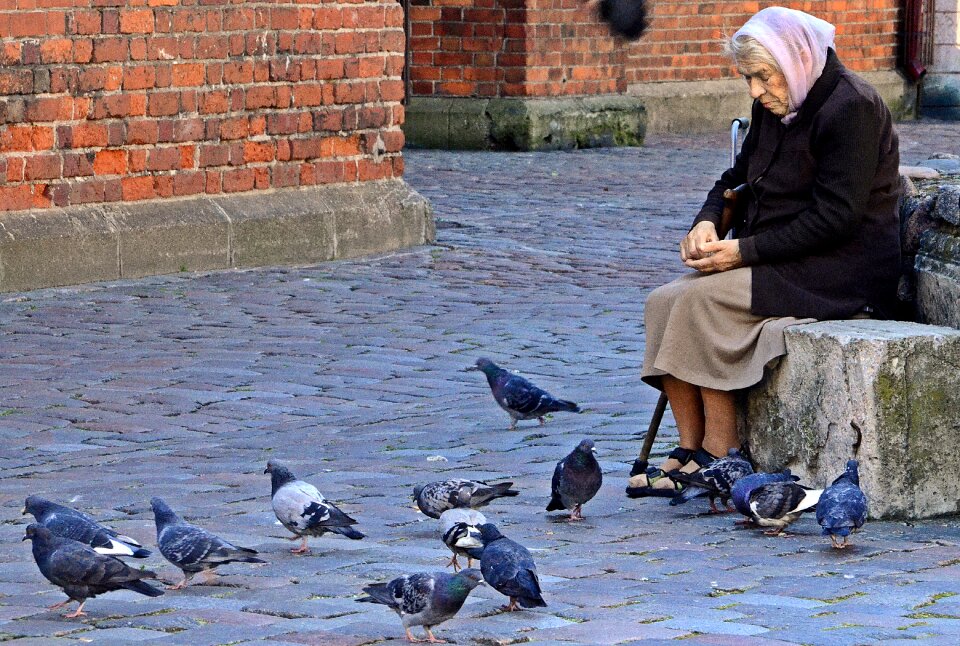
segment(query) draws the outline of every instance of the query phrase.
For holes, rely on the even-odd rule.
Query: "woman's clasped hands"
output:
[[[712,273],[725,271],[737,268],[742,266],[742,260],[737,239],[729,240],[719,240],[715,225],[708,221],[701,221],[689,231],[680,243],[680,256],[685,265],[704,273]]]

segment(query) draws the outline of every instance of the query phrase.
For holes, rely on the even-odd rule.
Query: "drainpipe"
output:
[[[903,49],[903,68],[910,81],[917,82],[928,72],[922,62],[922,41],[925,34],[922,25],[924,0],[905,0],[905,14],[901,36],[901,42]]]

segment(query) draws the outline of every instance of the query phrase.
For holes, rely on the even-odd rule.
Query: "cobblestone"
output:
[[[440,570],[450,554],[436,536],[436,523],[411,508],[412,485],[453,475],[512,480],[523,493],[485,509],[506,534],[530,547],[541,571],[547,608],[510,615],[495,612],[504,599],[488,588],[477,588],[458,617],[437,629],[437,635],[463,644],[656,644],[675,639],[692,644],[791,644],[958,643],[960,637],[960,524],[955,517],[918,523],[870,522],[845,553],[832,551],[811,517],[797,521],[788,537],[774,538],[734,526],[732,517],[706,514],[704,505],[667,506],[663,500],[627,500],[622,489],[658,395],[640,382],[643,301],[648,290],[681,273],[675,246],[728,154],[725,136],[651,138],[646,147],[532,154],[408,151],[406,178],[436,206],[438,243],[393,254],[314,266],[171,276],[5,295],[0,300],[0,639],[25,644],[316,644],[352,646],[402,640],[402,627],[386,608],[354,602],[364,584],[416,570]],[[162,495],[183,517],[262,553],[266,565],[229,564],[213,579],[151,600],[125,591],[90,600],[83,620],[68,620],[45,607],[64,598],[39,575],[22,536],[27,519],[18,514],[27,494],[40,494],[82,508],[152,547],[155,538],[148,498]],[[296,558],[272,514],[264,464],[279,457],[358,520],[366,540],[313,539],[311,555]],[[528,421],[512,432],[479,375],[464,370],[484,354],[585,407],[583,415],[557,415],[542,427]],[[570,525],[544,513],[553,466],[585,435],[597,441],[605,484],[585,509],[586,522]],[[904,164],[960,149],[960,127],[921,121],[900,126]],[[659,457],[669,452],[676,434],[669,414],[654,449]],[[156,554],[145,563],[171,582],[179,574]]]

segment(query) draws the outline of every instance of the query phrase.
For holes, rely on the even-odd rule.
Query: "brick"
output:
[[[128,49],[128,41],[123,38],[102,38],[93,40],[93,62],[115,62],[124,61],[129,58]]]
[[[150,176],[138,176],[136,177],[126,177],[121,180],[122,188],[122,198],[126,201],[131,201],[151,199],[156,197],[153,178]]]
[[[253,190],[255,183],[255,175],[252,169],[236,169],[224,171],[222,175],[222,190],[226,193],[248,191]]]
[[[246,141],[244,145],[243,159],[244,163],[269,162],[274,160],[275,154],[275,148],[273,143]]]
[[[190,86],[200,86],[204,84],[205,78],[205,68],[203,64],[174,64],[172,71],[172,82],[175,87]]]
[[[61,177],[62,165],[62,157],[58,154],[47,154],[43,155],[32,155],[25,158],[24,177],[24,181],[33,181],[47,179],[55,179]]]
[[[149,151],[147,155],[147,170],[152,171],[158,171],[175,170],[180,168],[181,161],[181,157],[179,149],[175,147],[169,147],[167,148],[155,148]]]
[[[123,150],[99,150],[96,155],[93,165],[93,170],[96,175],[123,175],[126,171],[126,152]]]
[[[43,63],[56,63],[73,62],[73,42],[69,39],[52,39],[40,42],[40,58]]]
[[[154,14],[152,10],[146,9],[132,9],[119,11],[119,31],[126,34],[137,33],[151,33],[154,29]]]
[[[62,172],[62,176],[65,178],[69,177],[90,176],[94,174],[93,161],[95,158],[95,153],[68,153],[63,155]]]
[[[124,90],[136,90],[153,88],[156,80],[155,67],[144,65],[126,67],[123,72],[122,86]]]
[[[179,100],[180,96],[178,92],[164,92],[151,94],[148,99],[148,106],[147,113],[151,116],[169,116],[179,113],[180,104]]]
[[[151,119],[145,119],[141,120],[135,120],[127,122],[127,143],[134,145],[156,144],[158,140],[158,125],[156,121]]]
[[[34,204],[34,198],[33,187],[30,185],[19,185],[15,186],[0,186],[0,211],[11,211],[26,210],[32,208]]]

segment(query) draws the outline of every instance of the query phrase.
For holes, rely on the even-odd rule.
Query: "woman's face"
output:
[[[776,115],[782,117],[787,115],[789,111],[789,92],[785,76],[777,70],[764,63],[760,63],[750,66],[743,65],[738,66],[738,70],[743,76],[748,84],[751,97],[760,100],[764,107]]]

